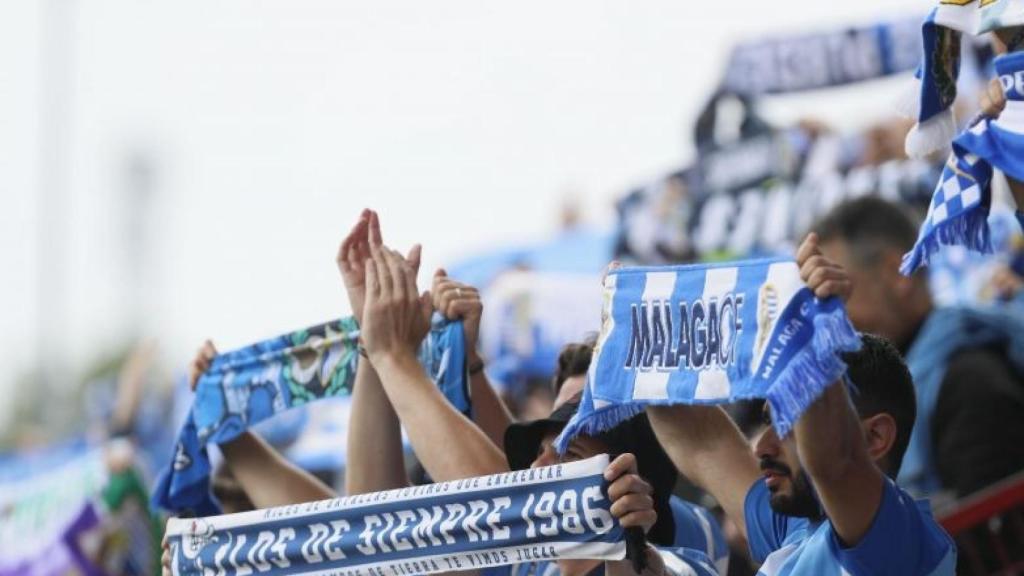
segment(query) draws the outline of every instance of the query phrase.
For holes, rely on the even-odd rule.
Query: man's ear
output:
[[[861,420],[862,428],[864,432],[866,445],[870,458],[875,462],[879,462],[889,454],[897,439],[897,426],[894,418],[889,413],[881,413]]]

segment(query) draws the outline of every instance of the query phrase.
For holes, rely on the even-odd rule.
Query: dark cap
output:
[[[549,432],[560,432],[576,412],[579,404],[573,400],[563,404],[551,413],[548,417],[524,423],[513,423],[506,430],[504,437],[504,445],[506,457],[511,470],[528,469],[537,457],[540,445],[545,435]]]
[[[669,502],[677,477],[676,469],[662,448],[651,428],[646,414],[640,414],[611,429],[594,436],[607,445],[612,458],[623,453],[632,453],[637,457],[639,475],[652,485],[658,521],[647,536],[651,542],[663,545],[671,545],[674,539],[675,527]],[[507,460],[512,470],[528,469],[538,454],[538,450],[546,433],[560,431],[576,412],[579,402],[567,402],[551,413],[550,417],[529,422],[512,424],[505,430],[504,445]]]

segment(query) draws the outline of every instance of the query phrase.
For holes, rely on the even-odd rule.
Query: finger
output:
[[[444,310],[445,317],[450,319],[457,318],[471,318],[480,316],[482,309],[482,305],[479,299],[471,298],[467,297],[462,299],[452,301],[450,305]]]
[[[368,230],[367,239],[372,252],[375,248],[380,248],[383,244],[380,223],[378,214],[374,211],[370,211],[368,219]]]
[[[410,262],[406,261],[404,264],[405,278],[405,293],[407,297],[413,300],[417,300],[419,292],[417,288],[417,274],[419,266],[418,261],[414,267]]]
[[[833,296],[838,296],[843,299],[847,299],[852,290],[852,285],[849,281],[841,280],[829,280],[814,289],[815,296],[819,298],[827,298]]]
[[[392,283],[391,288],[392,292],[391,294],[392,298],[398,301],[404,301],[406,294],[406,276],[404,259],[395,251],[385,247],[384,253]]]
[[[349,256],[352,246],[355,242],[351,235],[344,239],[339,247],[336,257],[336,263],[347,265],[349,261]]]
[[[462,303],[467,303],[480,302],[481,299],[479,293],[467,288],[457,287],[454,289],[448,290],[444,295],[448,297],[444,301],[445,310],[447,310]]]
[[[447,318],[452,319],[459,317],[466,317],[467,314],[478,308],[482,308],[481,300],[478,292],[473,288],[463,285],[456,285],[443,294],[442,300],[442,306],[437,308],[444,313]]]
[[[408,264],[412,267],[414,274],[418,275],[421,262],[422,246],[421,244],[415,244],[410,250],[406,258]]]
[[[998,78],[995,78],[990,81],[981,97],[980,108],[982,114],[986,116],[994,118],[999,116],[1005,106],[1005,96],[1003,92],[1002,86]]]
[[[449,292],[457,298],[463,298],[479,296],[479,290],[472,286],[449,279],[440,278],[435,278],[433,288],[445,292]]]
[[[461,285],[460,284],[446,277],[438,277],[434,276],[432,283],[432,289],[441,292],[455,291],[453,289]]]
[[[845,280],[846,276],[845,271],[837,266],[831,265],[825,265],[814,268],[810,273],[806,281],[807,286],[813,289],[820,285],[824,282],[830,280]]]
[[[432,289],[434,295],[435,307],[443,313],[452,302],[457,299],[460,285],[454,281],[448,280],[440,280],[435,278],[435,283]]]
[[[979,110],[983,116],[992,117],[998,116],[998,110],[996,106],[993,102],[989,94],[986,92],[981,97],[979,103]]]
[[[641,512],[632,512],[624,516],[619,518],[619,523],[623,528],[640,527],[646,532],[657,522],[657,513],[653,510]]]
[[[448,281],[446,271],[442,268],[438,268],[434,273],[431,283],[432,283],[431,291],[434,292],[435,300],[441,295],[438,293],[440,285]]]
[[[391,298],[393,291],[393,280],[388,262],[387,249],[379,245],[374,245],[372,241],[370,244],[371,256],[374,263],[374,267],[377,277],[377,282],[378,288],[377,295],[379,299],[386,300]]]
[[[654,504],[653,499],[650,495],[644,494],[628,494],[616,500],[615,500],[610,508],[612,515],[618,518],[621,518],[632,512],[641,512],[649,510],[653,510]]]
[[[810,257],[815,254],[820,253],[818,242],[818,237],[816,233],[813,232],[809,233],[801,244],[797,252],[796,258],[796,262],[800,265]]]
[[[432,313],[431,299],[431,295],[430,291],[425,291],[421,294],[420,299],[421,313],[424,320],[429,327]]]
[[[1006,100],[1005,94],[1001,82],[998,78],[993,78],[988,85],[988,95],[994,105],[996,105],[1000,110],[1005,106]]]
[[[193,381],[193,387],[194,385],[194,381],[198,379],[208,368],[208,366],[201,358],[195,358],[189,365],[190,373],[190,377]]]
[[[452,304],[457,301],[457,294],[456,287],[451,285],[441,286],[439,295],[434,296],[438,303],[436,307],[440,312],[450,319],[453,319],[446,313]]]
[[[379,278],[377,272],[377,264],[375,260],[371,258],[366,260],[365,265],[365,271],[367,291],[367,299],[379,299],[381,296],[381,290]]]
[[[356,223],[352,227],[340,246],[338,256],[338,261],[343,261],[348,259],[349,253],[352,249],[360,240],[365,239],[366,233],[366,228],[368,221],[368,211],[364,209]]]
[[[799,261],[800,269],[800,278],[806,284],[815,271],[823,267],[831,266],[831,263],[824,256],[818,255],[811,255],[800,264]]]
[[[353,243],[351,249],[348,253],[348,265],[353,270],[358,270],[363,267],[363,263],[370,255],[369,245],[364,236]]]
[[[637,468],[636,459],[634,455],[630,453],[625,453],[620,455],[607,466],[604,472],[604,478],[608,481],[613,481],[624,474],[628,473],[637,474]]]
[[[638,475],[634,473],[623,475],[623,476],[611,483],[608,488],[608,493],[609,499],[613,502],[632,493],[643,494],[649,494],[653,493],[653,489],[650,484],[645,481]]]
[[[211,340],[209,339],[204,341],[199,350],[199,356],[204,358],[211,359],[217,354],[216,348]]]

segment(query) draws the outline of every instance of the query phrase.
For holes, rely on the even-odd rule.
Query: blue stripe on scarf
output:
[[[153,505],[177,512],[186,511],[207,516],[221,510],[209,491],[210,465],[206,444],[228,442],[256,424],[284,411],[324,398],[350,395],[356,372],[358,331],[355,320],[350,317],[256,343],[218,356],[212,361],[210,369],[199,379],[191,411],[178,437],[172,462],[160,475],[152,499]],[[468,415],[470,410],[468,380],[465,376],[465,346],[461,322],[448,323],[435,314],[433,326],[420,351],[420,361],[444,394],[457,409]]]
[[[806,408],[846,371],[839,354],[859,349],[861,343],[838,299],[817,300],[801,283],[795,262],[783,260],[761,260],[708,265],[621,269],[611,272],[605,280],[605,307],[601,329],[580,408],[555,443],[562,452],[572,437],[606,430],[652,405],[681,404],[720,404],[748,398],[765,398],[772,404],[774,425],[780,434],[786,435]]]

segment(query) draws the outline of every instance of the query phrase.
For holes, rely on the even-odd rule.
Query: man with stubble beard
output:
[[[929,515],[927,503],[915,501],[894,483],[916,418],[914,392],[909,372],[894,346],[880,337],[864,335],[862,350],[843,356],[848,366],[846,377],[830,385],[797,421],[792,433],[781,439],[770,425],[751,449],[744,436],[719,406],[685,406],[649,407],[647,413],[658,438],[680,472],[715,497],[748,540],[752,559],[761,565],[757,574],[767,576],[926,576],[951,575],[955,572],[956,550],[950,538]],[[851,282],[844,270],[821,254],[816,235],[810,235],[796,255],[802,279],[818,298],[850,295]]]

